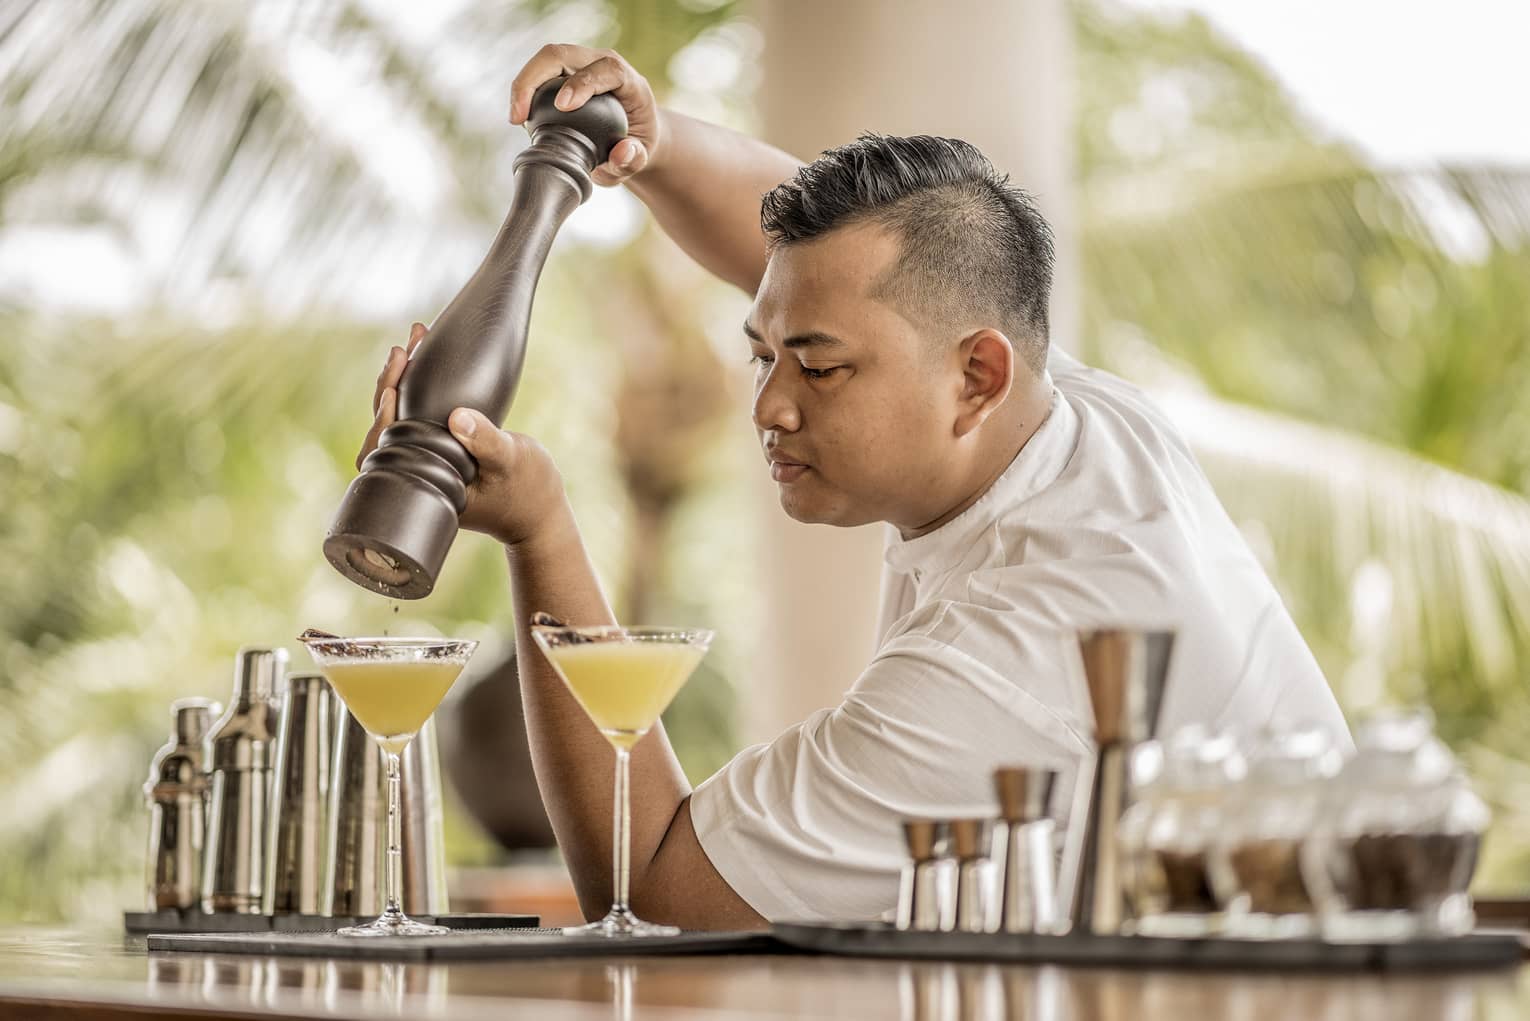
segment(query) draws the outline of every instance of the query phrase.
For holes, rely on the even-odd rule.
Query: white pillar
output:
[[[1057,233],[1059,258],[1052,305],[1053,341],[1073,348],[1078,290],[1071,196],[1071,44],[1065,0],[760,0],[759,15],[765,38],[761,95],[762,134],[768,141],[806,160],[867,130],[887,134],[937,134],[971,140],[1019,185],[1032,193]],[[865,665],[872,650],[882,544],[881,526],[849,530],[794,523],[780,510],[768,479],[760,487],[765,619],[757,668],[745,701],[744,738],[765,740],[814,710],[835,703]]]

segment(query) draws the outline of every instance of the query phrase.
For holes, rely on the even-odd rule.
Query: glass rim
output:
[[[478,640],[419,637],[341,637],[309,640],[301,643],[320,666],[349,662],[379,662],[394,658],[402,660],[409,654],[422,654],[429,658],[441,661],[460,659],[465,665],[479,645]]]
[[[608,640],[626,638],[633,638],[641,640],[660,640],[667,639],[691,643],[710,642],[715,636],[715,630],[697,627],[650,625],[566,625],[532,624],[530,629],[535,637],[545,636],[572,635],[595,640]]]
[[[424,648],[445,647],[457,645],[468,646],[477,646],[478,640],[398,636],[362,636],[360,637],[341,637],[305,640],[301,643],[305,648],[328,647],[351,645],[367,648]]]

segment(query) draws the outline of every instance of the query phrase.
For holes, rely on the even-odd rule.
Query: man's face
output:
[[[756,366],[752,415],[785,511],[799,521],[849,526],[884,520],[906,528],[917,527],[941,514],[955,436],[953,423],[962,381],[953,346],[923,333],[886,299],[871,297],[875,283],[900,254],[897,238],[879,226],[862,224],[838,229],[811,241],[783,245],[773,252],[745,327]]]

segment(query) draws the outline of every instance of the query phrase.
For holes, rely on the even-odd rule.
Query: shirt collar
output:
[[[1078,415],[1054,386],[1048,416],[986,493],[959,515],[933,531],[911,539],[901,539],[894,528],[883,556],[889,568],[898,573],[917,574],[948,566],[967,552],[998,517],[1048,486],[1061,474],[1074,449],[1079,429]]]

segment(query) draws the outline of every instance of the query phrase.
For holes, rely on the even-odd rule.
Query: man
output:
[[[513,82],[510,121],[523,121],[534,88],[556,75],[571,75],[555,101],[566,110],[608,91],[624,104],[631,131],[594,175],[597,184],[625,184],[697,261],[755,297],[743,332],[756,367],[752,417],[783,508],[797,520],[847,526],[882,520],[891,526],[878,652],[839,704],[740,756],[692,792],[660,727],[632,754],[632,903],[639,916],[692,928],[748,928],[776,918],[875,918],[894,906],[901,817],[989,811],[989,770],[1000,761],[1024,761],[1072,772],[1091,750],[1088,711],[1070,649],[1077,628],[1124,623],[1174,626],[1179,634],[1162,723],[1250,731],[1274,724],[1317,723],[1347,742],[1343,720],[1322,675],[1269,582],[1173,428],[1137,389],[1048,348],[1047,311],[1052,265],[1051,232],[1032,204],[967,143],[946,139],[865,137],[806,166],[766,144],[657,108],[647,82],[615,53],[549,45]],[[459,408],[448,425],[481,465],[462,522],[504,543],[512,577],[525,715],[539,785],[586,914],[600,918],[610,900],[611,753],[529,639],[527,621],[538,610],[579,625],[612,622],[551,458],[537,443]],[[365,449],[389,422],[407,351],[395,347],[378,382],[377,417]],[[409,349],[426,335],[416,323]]]

